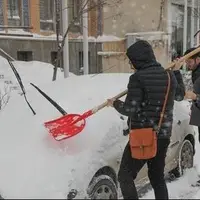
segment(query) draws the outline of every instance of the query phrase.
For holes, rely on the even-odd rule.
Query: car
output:
[[[61,141],[55,141],[51,134],[50,135],[43,125],[45,122],[62,116],[52,105],[33,88],[27,92],[28,97],[33,107],[37,111],[34,117],[26,104],[25,104],[22,96],[16,95],[10,99],[9,103],[6,107],[0,114],[1,127],[0,136],[0,159],[1,163],[0,168],[0,193],[3,198],[54,198],[77,199],[89,198],[92,199],[117,199],[120,195],[120,191],[117,176],[123,151],[128,141],[128,135],[123,134],[127,127],[126,117],[119,114],[112,108],[105,108],[86,119],[86,124],[82,132],[71,138]],[[130,73],[113,74],[105,74],[74,76],[44,85],[39,86],[44,91],[69,113],[83,113],[126,89]],[[166,158],[166,162],[165,175],[173,174],[178,177],[182,175],[185,169],[193,167],[193,161],[195,150],[195,132],[192,126],[189,125],[190,103],[185,100],[179,102],[175,102],[174,109],[174,117],[172,135]],[[135,180],[138,189],[142,188],[148,183],[147,168],[145,164]]]

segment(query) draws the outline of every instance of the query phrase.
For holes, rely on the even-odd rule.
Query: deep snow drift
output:
[[[22,96],[16,93],[12,93],[9,103],[0,113],[0,125],[1,129],[0,134],[0,193],[5,198],[65,198],[68,185],[72,184],[69,180],[78,178],[73,176],[72,172],[77,168],[83,173],[81,170],[84,164],[88,162],[89,147],[98,144],[97,136],[109,130],[121,131],[124,125],[120,119],[118,114],[111,108],[106,108],[87,120],[87,125],[83,132],[76,137],[62,143],[55,142],[43,126],[43,122],[59,117],[60,113],[39,94],[29,83],[32,82],[39,86],[62,106],[68,113],[82,113],[105,101],[107,99],[126,89],[127,82],[130,74],[108,74],[105,76],[100,75],[94,76],[80,76],[82,77],[73,76],[65,80],[62,77],[63,73],[60,73],[59,80],[55,82],[51,82],[52,74],[52,66],[44,63],[35,62],[14,62],[24,82],[27,89],[27,96],[36,112],[36,116],[33,116]],[[193,188],[189,185],[197,179],[197,171],[200,171],[199,159],[200,155],[200,146],[196,143],[195,168],[190,170],[183,177],[178,180],[168,184],[170,198],[188,199],[189,198],[200,198],[199,188]],[[5,84],[4,80],[15,82],[15,78],[10,68],[5,60],[0,57],[0,74],[4,74],[4,78],[1,79],[1,83]],[[143,198],[154,198],[153,192],[149,191]],[[74,156],[80,153],[79,158]],[[181,117],[181,113],[175,113]],[[83,185],[85,180],[82,180]]]

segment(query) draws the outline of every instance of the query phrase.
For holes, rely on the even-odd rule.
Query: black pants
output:
[[[131,157],[131,153],[129,144],[129,142],[125,148],[123,155],[119,172],[118,177],[122,193],[124,199],[138,199],[138,196],[134,182],[135,178],[136,178],[138,173],[147,162],[148,168],[148,176],[151,184],[154,190],[156,200],[157,199],[168,199],[168,192],[166,184],[164,178],[164,174],[165,160],[166,154],[170,140],[166,139],[159,139],[158,142],[158,148],[157,155],[153,159],[147,160],[140,160],[134,159]]]
[[[200,127],[198,127],[198,138],[200,144]]]

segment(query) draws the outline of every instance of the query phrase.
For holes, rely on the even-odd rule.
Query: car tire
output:
[[[87,192],[90,199],[118,199],[118,196],[117,187],[114,181],[110,176],[106,175],[101,175],[97,177],[94,177],[89,186]]]
[[[193,167],[194,161],[194,148],[192,144],[189,140],[186,139],[181,146],[181,147],[179,151],[178,166],[171,172],[176,176],[174,177],[178,178],[183,175],[185,170]]]

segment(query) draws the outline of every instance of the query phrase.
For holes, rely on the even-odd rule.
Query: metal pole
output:
[[[195,0],[192,0],[191,13],[191,47],[195,46],[194,45],[194,20],[195,16],[193,15],[195,14],[194,11],[195,6],[194,8]]]
[[[171,62],[172,54],[172,50],[171,46],[172,40],[172,23],[171,8],[172,10],[171,4],[171,0],[169,0],[167,5],[168,5],[167,13],[168,19],[168,50],[169,48],[168,53],[169,53],[168,60],[170,62]]]
[[[82,15],[83,19],[83,58],[84,64],[83,66],[84,70],[84,74],[88,74],[89,72],[89,68],[88,64],[89,66],[88,59],[88,14],[87,10],[88,6],[86,5],[85,4],[87,4],[87,0],[86,0],[84,4],[83,4],[84,5],[83,16]]]
[[[199,31],[200,27],[200,4],[199,0],[197,0],[197,31]],[[197,47],[199,44],[199,35],[198,33],[196,37],[197,39]]]
[[[21,25],[24,26],[25,26],[24,23],[24,7],[23,0],[21,0]]]
[[[63,62],[64,74],[64,78],[70,77],[69,76],[69,50],[68,35],[67,35],[63,49],[63,60],[64,64]],[[68,0],[62,0],[62,18],[63,38],[64,36],[64,35],[68,28]]]
[[[184,27],[183,36],[183,54],[187,49],[187,10],[188,4],[187,0],[185,0],[184,3],[184,25],[183,29]]]

